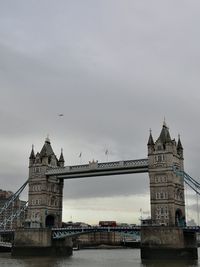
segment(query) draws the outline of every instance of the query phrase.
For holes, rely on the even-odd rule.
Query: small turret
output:
[[[180,135],[178,135],[178,139],[177,148],[177,152],[182,158],[183,156],[183,147],[180,139]]]
[[[34,146],[35,145],[32,145],[32,149],[29,157],[29,166],[32,166],[34,163],[35,159]]]
[[[65,163],[63,153],[63,149],[61,149],[61,152],[59,160],[59,165],[60,167],[64,167],[64,161]]]
[[[148,148],[148,152],[149,154],[153,152],[154,150],[154,144],[155,146],[154,141],[152,136],[152,132],[150,128],[150,133],[148,143],[147,142]]]

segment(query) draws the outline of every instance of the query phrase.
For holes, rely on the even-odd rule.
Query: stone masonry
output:
[[[151,214],[152,222],[157,225],[179,226],[183,226],[185,223],[185,213],[184,182],[183,177],[175,173],[174,168],[179,171],[183,171],[183,148],[180,139],[179,135],[177,143],[175,139],[171,139],[168,127],[167,127],[165,122],[164,122],[160,135],[154,144],[153,138],[151,132],[150,134],[148,144],[149,175],[150,179],[150,187],[151,209]]]
[[[26,222],[26,226],[33,228],[57,227],[61,227],[62,221],[62,208],[63,186],[63,180],[55,177],[50,177],[46,176],[47,169],[55,168],[64,166],[64,160],[62,150],[59,160],[57,158],[51,146],[49,138],[46,138],[45,142],[40,152],[35,155],[33,147],[29,158],[29,190],[28,199],[29,203],[28,208],[28,214]]]

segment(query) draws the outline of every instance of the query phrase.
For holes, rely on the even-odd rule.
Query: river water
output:
[[[140,255],[140,249],[90,249],[88,250],[84,250],[74,251],[73,257],[65,258],[58,258],[44,257],[36,258],[38,257],[20,258],[12,258],[9,253],[0,253],[0,267],[193,267],[200,266],[200,259],[196,262],[174,261],[161,261],[141,262]],[[199,257],[200,255],[200,249],[199,251]]]

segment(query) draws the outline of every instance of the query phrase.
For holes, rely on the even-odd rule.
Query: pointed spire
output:
[[[154,141],[152,136],[152,132],[150,128],[150,133],[148,143],[147,145],[150,146],[154,145]]]
[[[164,116],[163,125],[163,126],[167,127],[166,122],[166,120]]]
[[[45,140],[45,144],[46,143],[50,144],[50,140],[49,135],[48,133],[47,136]]]
[[[32,148],[29,159],[35,159],[34,146],[33,144],[32,147]]]
[[[59,160],[59,162],[64,162],[63,149],[61,147],[61,152]]]
[[[63,153],[63,149],[61,149],[61,152],[60,157],[58,163],[60,167],[64,167],[64,161],[65,163]]]
[[[54,155],[53,149],[52,149],[49,137],[47,134],[47,139],[46,137],[45,142],[40,152],[41,159],[43,157],[48,157],[52,155]]]
[[[178,134],[178,140],[177,147],[177,151],[183,150],[183,148],[180,138],[180,134]]]

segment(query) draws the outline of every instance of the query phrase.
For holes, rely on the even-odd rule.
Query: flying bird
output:
[[[59,117],[61,117],[65,115],[61,113],[62,114],[58,114]]]

